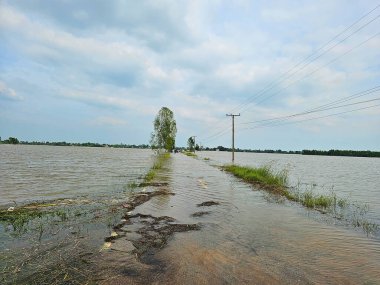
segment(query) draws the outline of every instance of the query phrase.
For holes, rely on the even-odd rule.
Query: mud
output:
[[[107,242],[111,242],[120,238],[124,238],[132,243],[133,249],[130,246],[127,251],[137,255],[142,262],[144,259],[144,254],[148,252],[151,254],[153,249],[162,249],[167,243],[169,238],[176,232],[183,232],[195,230],[199,230],[200,226],[196,224],[177,224],[173,218],[167,216],[155,217],[151,215],[146,215],[138,213],[130,216],[125,216],[125,221],[114,227],[115,232],[119,235],[109,237],[104,240]]]
[[[211,201],[207,201],[199,204],[197,204],[197,207],[210,206],[217,205],[221,204],[219,202]]]
[[[177,232],[183,232],[199,230],[200,226],[196,224],[180,224],[176,223],[174,218],[166,216],[155,217],[155,216],[138,213],[131,215],[126,215],[121,223],[114,227],[115,233],[118,235],[113,235],[105,239],[106,243],[109,243],[109,251],[103,255],[101,264],[106,264],[106,268],[100,268],[98,277],[96,278],[99,284],[152,284],[161,278],[157,277],[164,275],[167,270],[167,263],[156,258],[156,253],[167,245],[170,238]]]
[[[175,195],[175,194],[165,189],[160,189],[162,190],[158,190],[149,192],[142,192],[138,193],[131,197],[128,203],[123,204],[123,209],[124,207],[127,211],[131,211],[133,210],[138,206],[150,200],[152,197],[162,195]]]
[[[162,189],[154,191],[138,193],[131,197],[128,202],[122,206],[128,211],[120,223],[113,227],[114,233],[110,236],[105,238],[105,242],[107,243],[111,242],[110,248],[114,250],[124,251],[134,254],[142,261],[144,260],[144,254],[148,252],[152,255],[152,250],[156,250],[164,247],[167,243],[169,238],[176,232],[182,232],[194,230],[199,230],[200,226],[196,224],[180,224],[176,223],[174,218],[166,216],[155,217],[155,216],[138,213],[132,215],[131,213],[136,207],[148,201],[154,196],[167,195],[175,195],[174,193],[170,192],[166,189]],[[118,242],[118,244],[112,244],[122,238],[130,242]],[[161,186],[164,183],[154,183]]]
[[[196,212],[191,215],[191,217],[199,217],[210,214],[210,212],[204,211],[199,211],[201,212]]]
[[[138,187],[164,187],[168,186],[168,183],[164,182],[143,182],[139,184],[138,183]]]

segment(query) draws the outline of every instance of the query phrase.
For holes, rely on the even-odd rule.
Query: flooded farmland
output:
[[[15,200],[17,204],[45,200],[61,209],[65,213],[29,221],[27,225],[31,230],[16,232],[14,227],[3,221],[0,226],[1,249],[0,270],[5,284],[73,284],[89,282],[103,284],[353,284],[380,284],[380,240],[378,232],[368,233],[334,217],[270,195],[220,170],[217,165],[227,163],[230,157],[228,153],[200,152],[197,159],[174,153],[165,162],[154,183],[136,187],[153,163],[152,151],[144,150],[58,147],[0,146],[0,165],[3,175],[0,183],[1,203],[6,208]],[[343,164],[341,158],[306,157],[302,156],[237,154],[236,161],[244,165],[260,165],[270,163],[279,168],[289,165],[291,183],[301,182],[316,184],[316,191],[324,191],[332,185],[337,194],[362,204],[369,203],[368,219],[375,223],[379,221],[379,159],[346,158]],[[34,258],[52,261],[35,268]],[[66,269],[62,274],[53,264],[61,264]],[[360,170],[366,179],[361,183],[357,174]],[[19,264],[16,259],[25,261]],[[27,166],[32,166],[29,172]]]

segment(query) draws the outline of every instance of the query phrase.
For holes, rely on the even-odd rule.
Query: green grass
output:
[[[69,218],[66,212],[60,209],[52,209],[46,210],[47,207],[55,207],[57,204],[35,203],[30,204],[16,208],[13,211],[3,210],[0,211],[0,223],[12,226],[12,230],[16,235],[20,235],[28,231],[28,227],[33,220],[51,217],[58,217],[61,221],[65,221]]]
[[[144,178],[144,182],[150,182],[156,177],[156,173],[155,169],[153,169],[149,170],[149,171]]]
[[[144,179],[144,183],[148,183],[154,180],[154,179],[157,175],[158,170],[162,169],[166,160],[170,158],[170,153],[162,153],[157,155],[154,162],[152,167],[145,176]]]
[[[45,213],[39,210],[34,210],[22,208],[18,208],[13,211],[10,211],[4,210],[0,212],[0,222],[4,222],[10,225],[12,225],[13,229],[13,231],[21,233],[25,231],[25,227],[31,220],[42,217]]]
[[[292,190],[288,185],[288,172],[286,169],[275,172],[270,166],[254,167],[249,167],[234,165],[225,165],[221,167],[226,171],[231,173],[237,177],[242,179],[247,182],[255,184],[265,189],[285,197],[289,200],[301,203],[303,205],[308,208],[321,208],[325,209],[331,207],[335,208],[338,206],[342,208],[347,205],[347,201],[344,199],[338,199],[334,193],[322,195],[323,194],[315,194],[311,189],[301,192],[299,188]]]
[[[306,207],[311,208],[326,208],[330,207],[335,204],[336,200],[336,196],[332,194],[330,195],[326,195],[316,194],[311,191],[313,190],[308,190],[306,191],[298,194],[292,193],[288,191],[286,195],[289,200],[293,200],[294,201],[299,202]]]
[[[244,181],[259,185],[263,187],[271,190],[275,190],[279,193],[284,195],[287,190],[286,190],[288,182],[288,171],[284,170],[277,172],[273,171],[270,166],[257,167],[257,168],[253,167],[249,167],[234,165],[223,165],[222,169],[234,175],[239,178],[243,179]]]
[[[197,157],[197,155],[193,152],[187,151],[185,151],[182,153],[190,157]]]
[[[313,188],[317,185],[310,185],[309,189],[303,190],[305,191],[300,191],[299,186],[293,188],[293,190],[288,189],[285,195],[288,199],[300,203],[306,207],[309,208],[325,209],[330,208],[335,211],[338,207],[342,209],[349,205],[347,199],[339,198],[337,196],[334,192],[327,194],[317,194],[313,192]]]

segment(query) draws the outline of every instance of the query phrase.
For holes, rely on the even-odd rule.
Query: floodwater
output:
[[[308,210],[294,203],[278,203],[269,198],[267,193],[253,188],[199,159],[190,158],[180,154],[172,155],[165,180],[169,182],[169,188],[175,195],[169,198],[158,196],[136,208],[133,212],[148,215],[174,217],[178,223],[200,225],[202,230],[177,233],[167,246],[156,254],[154,262],[148,263],[151,269],[142,268],[140,274],[135,272],[132,277],[122,273],[104,284],[120,284],[124,282],[168,284],[380,284],[380,240],[375,236],[367,236],[364,232],[338,223],[313,210]],[[113,266],[121,265],[120,272],[129,272],[127,263],[122,263],[122,259],[115,258]],[[197,205],[207,201],[216,201],[219,205],[198,207]],[[197,218],[191,215],[202,210],[209,213]],[[153,264],[158,264],[162,271],[155,268]],[[127,238],[133,231],[126,233]]]
[[[0,145],[0,206],[30,201],[62,198],[104,194],[122,190],[127,184],[132,182],[147,171],[151,164],[152,154],[150,150],[108,148],[78,147],[11,145]]]
[[[144,214],[156,217],[168,216],[174,218],[178,224],[198,224],[201,230],[175,233],[164,248],[149,253],[149,258],[141,260],[141,266],[130,267],[137,260],[121,249],[102,253],[96,260],[97,264],[98,281],[102,284],[310,284],[380,284],[380,239],[378,234],[368,236],[364,231],[313,210],[306,209],[298,204],[275,199],[267,193],[242,182],[214,166],[229,161],[229,153],[205,152],[198,154],[200,158],[196,159],[180,154],[172,154],[159,178],[168,183],[167,190],[176,195],[155,196],[134,209],[132,214]],[[147,150],[57,147],[11,146],[0,146],[0,171],[6,170],[6,176],[2,174],[0,184],[1,201],[4,205],[15,198],[19,201],[66,196],[88,195],[92,192],[104,194],[108,189],[116,192],[148,170],[152,163],[151,152]],[[236,161],[241,164],[260,165],[275,160],[278,168],[290,164],[291,180],[320,185],[333,185],[338,196],[348,194],[352,198],[370,203],[372,217],[377,218],[379,175],[379,159],[309,157],[276,155],[237,154]],[[133,225],[126,225],[126,234],[120,240],[136,234]],[[208,206],[196,206],[206,201],[213,201],[219,204]],[[27,166],[38,164],[42,174],[36,168],[29,173]],[[203,215],[194,217],[196,212],[208,212]],[[204,161],[201,157],[209,157],[211,161]],[[360,184],[361,177],[367,178]],[[54,182],[57,178],[62,183]],[[10,193],[13,186],[15,193]],[[99,240],[100,247],[104,240]]]
[[[329,193],[333,191],[341,198],[347,198],[348,201],[357,202],[362,205],[367,204],[369,207],[369,217],[378,224],[380,224],[380,158],[352,157],[313,156],[286,154],[241,153],[235,153],[235,164],[257,167],[265,165],[272,165],[274,169],[281,170],[286,168],[289,172],[290,185],[304,184],[313,185],[313,191],[320,193]],[[231,153],[227,152],[208,152],[206,151],[197,153],[202,158],[210,158],[212,164],[222,164],[231,163]]]

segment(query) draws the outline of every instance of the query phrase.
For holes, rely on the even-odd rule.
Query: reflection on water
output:
[[[127,184],[136,179],[150,167],[152,152],[148,150],[105,148],[45,146],[9,145],[0,145],[0,171],[1,175],[0,186],[0,206],[14,202],[23,202],[30,200],[52,199],[82,195],[106,193],[122,190]]]

